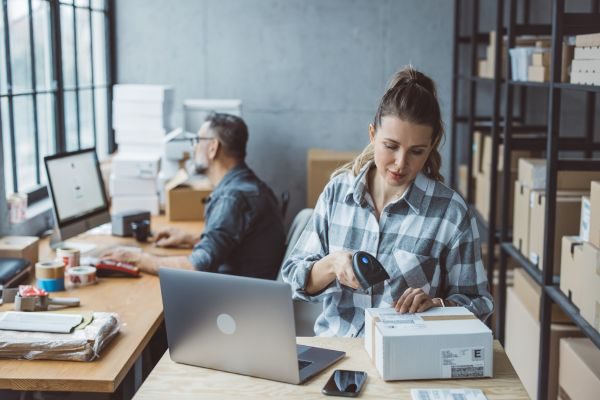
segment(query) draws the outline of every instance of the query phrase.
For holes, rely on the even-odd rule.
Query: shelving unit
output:
[[[468,149],[473,149],[473,131],[484,126],[492,139],[491,165],[496,167],[500,155],[505,166],[510,165],[511,151],[522,149],[545,150],[547,163],[545,224],[543,262],[541,271],[515,248],[509,238],[509,206],[514,200],[505,196],[500,204],[496,204],[497,181],[501,179],[503,193],[510,193],[510,174],[504,173],[499,178],[497,168],[492,167],[490,175],[490,202],[486,237],[489,250],[496,244],[500,244],[496,313],[496,337],[504,344],[506,305],[506,267],[509,256],[541,286],[540,339],[538,386],[538,399],[548,398],[547,384],[549,373],[551,310],[553,304],[557,304],[572,321],[596,346],[600,347],[600,333],[582,318],[577,308],[559,288],[560,277],[553,275],[557,174],[561,170],[585,171],[600,170],[600,160],[591,159],[593,151],[600,150],[600,143],[594,141],[596,96],[600,90],[600,86],[581,85],[561,82],[562,41],[564,36],[600,32],[599,0],[592,1],[590,13],[565,13],[565,0],[552,0],[552,19],[550,25],[528,25],[529,1],[507,0],[507,18],[504,18],[505,2],[501,0],[496,1],[496,32],[503,32],[496,35],[494,79],[476,77],[477,49],[481,43],[486,43],[487,35],[478,31],[479,0],[467,1],[472,7],[471,33],[467,36],[460,36],[460,22],[461,0],[455,0],[455,50],[453,63],[454,71],[453,93],[451,182],[456,187],[457,158],[455,154],[459,139],[458,124],[466,125]],[[507,48],[515,47],[515,37],[522,34],[551,35],[552,41],[551,72],[550,82],[526,82],[501,79],[501,64],[502,36],[507,35]],[[576,91],[586,93],[585,122],[585,138],[560,137],[560,125],[561,95],[562,91]],[[525,102],[530,88],[545,89],[548,94],[547,126],[528,126],[524,123],[526,114]],[[494,84],[491,116],[483,118],[475,115],[475,107],[478,84],[490,84]],[[459,84],[465,84],[469,91],[467,115],[457,115]],[[460,67],[460,45],[470,45],[470,69],[466,75]],[[472,151],[468,153],[468,202],[473,203],[472,175]],[[581,151],[583,159],[566,159],[559,156],[559,151]],[[490,250],[486,261],[489,282],[493,276],[494,252]],[[517,6],[523,6],[523,23],[517,24]],[[519,90],[519,111],[517,116],[513,115],[516,93]],[[505,55],[507,77],[511,76],[510,58]],[[523,138],[513,135],[520,132],[536,133]],[[500,221],[495,219],[497,206],[501,208]],[[498,155],[498,146],[501,142],[504,146],[503,154]],[[507,111],[503,117],[498,114],[501,108]],[[501,100],[501,86],[505,94]]]

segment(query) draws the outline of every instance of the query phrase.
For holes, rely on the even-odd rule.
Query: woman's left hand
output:
[[[396,311],[402,314],[407,313],[423,312],[431,308],[442,306],[437,298],[432,298],[420,288],[408,288],[397,301],[394,307]]]

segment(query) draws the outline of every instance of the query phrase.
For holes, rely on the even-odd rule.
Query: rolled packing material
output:
[[[37,279],[37,284],[38,288],[42,289],[48,292],[52,292],[63,291],[65,290],[65,283],[64,278],[57,278],[55,279]]]
[[[68,285],[72,287],[78,287],[90,285],[96,283],[96,268],[89,266],[80,266],[67,269],[65,274]]]
[[[58,248],[57,251],[57,260],[63,261],[66,268],[67,269],[74,267],[80,266],[80,251],[76,249],[70,248]]]
[[[35,275],[37,279],[63,279],[65,272],[65,264],[61,261],[55,260],[50,261],[36,263],[35,268]]]

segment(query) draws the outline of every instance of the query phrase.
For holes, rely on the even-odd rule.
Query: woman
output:
[[[400,313],[422,312],[433,307],[465,306],[481,319],[486,319],[494,308],[481,258],[479,236],[474,216],[460,196],[444,184],[439,171],[441,163],[438,147],[443,136],[443,126],[435,85],[431,79],[409,66],[394,75],[391,84],[381,100],[373,122],[369,127],[370,143],[355,160],[336,171],[318,200],[312,220],[282,268],[284,280],[292,285],[295,297],[310,301],[323,301],[323,311],[315,323],[315,334],[323,336],[362,336],[364,332],[364,309],[371,307],[394,307]],[[380,261],[391,278],[365,291],[360,288],[352,269],[351,256],[357,250],[368,251]]]

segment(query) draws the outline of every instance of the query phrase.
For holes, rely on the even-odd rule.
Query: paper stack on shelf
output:
[[[580,84],[600,85],[600,33],[583,35],[577,35],[576,38],[575,56],[571,65],[571,83]]]
[[[160,211],[158,178],[161,159],[165,147],[164,140],[172,126],[172,116],[174,101],[174,91],[172,87],[160,85],[122,84],[114,86],[113,115],[113,127],[115,131],[115,139],[119,146],[119,151],[113,162],[109,185],[112,198],[112,214],[134,208],[147,210],[156,216]]]

